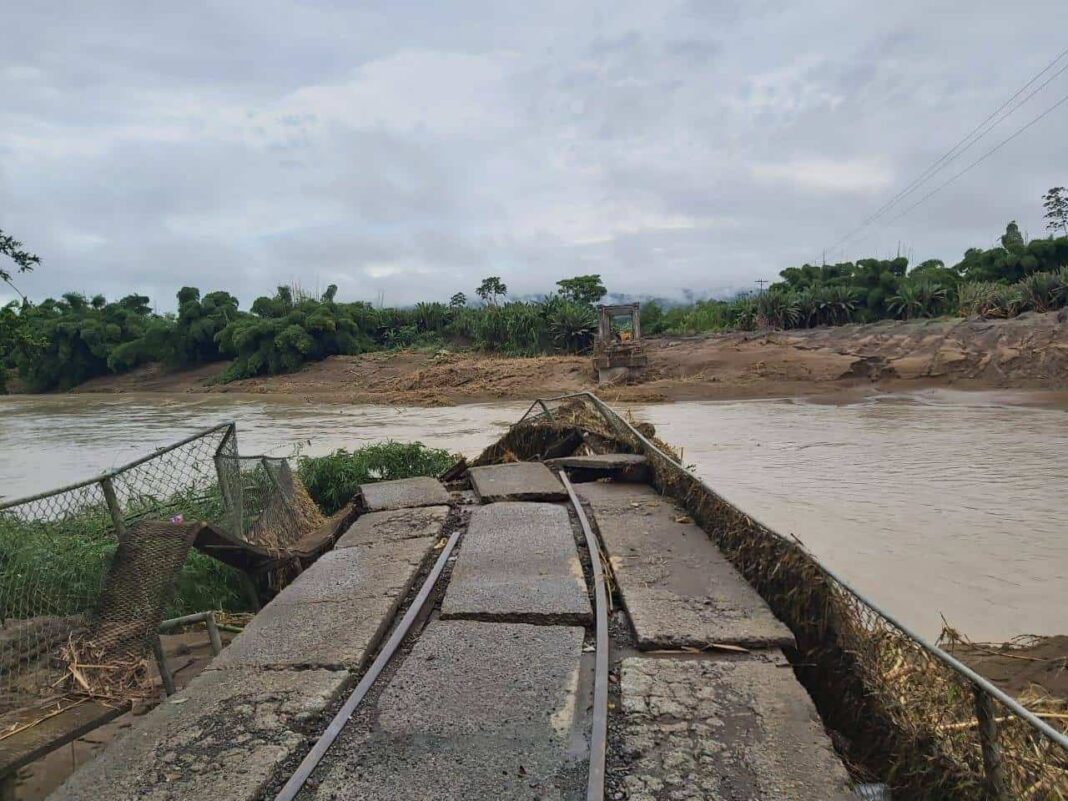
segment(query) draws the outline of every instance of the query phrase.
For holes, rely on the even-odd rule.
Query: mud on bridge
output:
[[[358,516],[332,547],[268,604],[188,688],[162,703],[51,796],[55,799],[171,799],[487,799],[787,799],[821,801],[855,797],[812,703],[782,655],[794,637],[684,511],[653,489],[641,455],[604,453],[536,462],[489,464],[455,472],[447,484],[428,478],[362,486]]]

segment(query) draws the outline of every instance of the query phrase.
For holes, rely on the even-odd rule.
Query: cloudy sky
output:
[[[612,291],[666,295],[745,288],[789,265],[816,259],[926,168],[1068,46],[1063,0],[858,2],[854,0],[637,2],[327,2],[268,0],[205,3],[65,2],[4,3],[5,44],[0,55],[0,225],[43,257],[41,268],[18,283],[34,299],[65,291],[150,294],[166,310],[180,285],[228,289],[246,303],[282,282],[314,289],[337,283],[340,297],[401,304],[473,290],[482,276],[500,274],[515,295],[545,291],[562,276],[599,271]],[[910,214],[871,227],[827,259],[896,253],[956,260],[966,247],[989,245],[1013,217],[1032,235],[1043,235],[1041,194],[1054,184],[1068,184],[1067,103]],[[909,200],[917,199],[1068,93],[1065,72]]]

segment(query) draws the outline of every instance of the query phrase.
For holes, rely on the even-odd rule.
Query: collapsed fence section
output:
[[[684,506],[795,634],[798,650],[794,668],[811,693],[844,758],[859,778],[888,782],[895,799],[947,799],[1063,801],[1068,798],[1068,718],[1060,707],[1051,710],[1039,703],[1027,708],[936,646],[928,643],[815,559],[798,541],[782,536],[729,503],[687,469],[646,427],[630,422],[589,392],[538,400],[495,448],[485,452],[483,460],[533,456],[549,443],[572,439],[577,429],[596,447],[607,444],[647,456],[658,488]]]
[[[45,493],[0,504],[0,736],[37,705],[53,702],[72,692],[106,700],[125,701],[147,681],[149,670],[145,657],[193,544],[208,528],[234,548],[251,546],[269,554],[283,548],[323,520],[284,459],[239,456],[235,424],[226,422],[200,432],[96,478]]]

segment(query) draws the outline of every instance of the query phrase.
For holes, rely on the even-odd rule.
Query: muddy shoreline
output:
[[[792,331],[737,332],[685,337],[657,337],[647,339],[650,367],[641,381],[625,386],[597,387],[588,356],[502,357],[470,352],[395,351],[332,357],[289,374],[219,384],[217,380],[228,364],[223,362],[186,371],[170,372],[152,364],[127,374],[94,379],[74,389],[74,393],[230,393],[273,396],[322,402],[440,406],[530,398],[596,388],[609,401],[651,403],[684,400],[725,400],[785,397],[859,398],[872,393],[912,392],[927,389],[1035,391],[1035,404],[1060,406],[1068,402],[1068,321],[1058,319],[1058,313],[1026,314],[1010,320],[954,319],[903,321]]]

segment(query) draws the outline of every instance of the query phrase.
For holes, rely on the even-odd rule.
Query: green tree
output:
[[[7,390],[6,382],[8,370],[15,366],[15,357],[20,343],[25,335],[25,321],[19,313],[20,305],[18,301],[12,301],[0,308],[0,394],[5,394]]]
[[[14,357],[20,376],[32,390],[43,391],[56,388],[65,389],[113,370],[130,368],[154,357],[147,349],[126,349],[117,363],[114,357],[117,350],[127,343],[144,340],[146,329],[160,319],[151,313],[147,296],[130,295],[110,304],[100,295],[88,300],[78,293],[66,293],[61,300],[47,299],[34,307],[25,302],[19,316],[23,328]]]
[[[903,319],[911,319],[937,316],[945,310],[948,294],[945,288],[923,276],[915,278],[911,277],[900,285],[898,294],[891,298],[888,307],[891,313]]]
[[[232,321],[238,318],[238,300],[227,292],[219,291],[209,293],[201,300],[199,289],[192,287],[185,287],[178,293],[179,307],[177,323],[171,335],[173,343],[165,359],[175,366],[188,366],[213,362],[224,358],[217,341],[217,335]]]
[[[597,327],[597,314],[588,304],[566,299],[554,306],[548,316],[548,329],[554,345],[557,349],[571,353],[580,353],[589,349],[593,344]]]
[[[1063,185],[1050,188],[1043,198],[1043,205],[1046,211],[1044,216],[1047,221],[1047,230],[1054,232],[1060,229],[1068,236],[1068,192]]]
[[[971,248],[966,251],[961,262],[951,268],[968,282],[998,282],[1006,284],[1015,284],[1026,276],[1036,272],[1056,272],[1068,262],[1068,237],[1033,239],[1025,244],[1017,226],[1014,222],[1008,225],[1005,233],[1001,238],[1002,246],[988,249]]]
[[[592,305],[596,303],[603,298],[607,291],[598,273],[588,275],[582,275],[558,281],[559,293],[563,298],[574,303]]]
[[[467,306],[467,296],[462,292],[457,292],[450,298],[449,305],[450,309],[460,309]]]
[[[15,239],[0,229],[0,255],[5,256],[12,260],[17,267],[20,274],[32,271],[40,262],[39,257],[23,249],[23,243]],[[20,296],[25,297],[12,281],[12,275],[4,267],[0,261],[0,279],[13,288]]]
[[[370,336],[378,321],[373,309],[362,303],[347,304],[305,296],[295,297],[290,287],[280,286],[273,297],[260,297],[252,304],[252,314],[238,316],[214,336],[221,352],[236,357],[223,376],[225,381],[265,374],[276,374],[295,370],[305,363],[340,354],[350,355],[360,353],[374,346]]]
[[[1007,225],[1005,233],[1001,236],[1000,240],[1003,248],[1011,252],[1017,252],[1023,249],[1026,244],[1017,224],[1014,219]]]
[[[484,279],[476,290],[476,294],[489,306],[496,307],[498,304],[498,299],[506,296],[508,291],[506,286],[498,276],[491,276]]]

